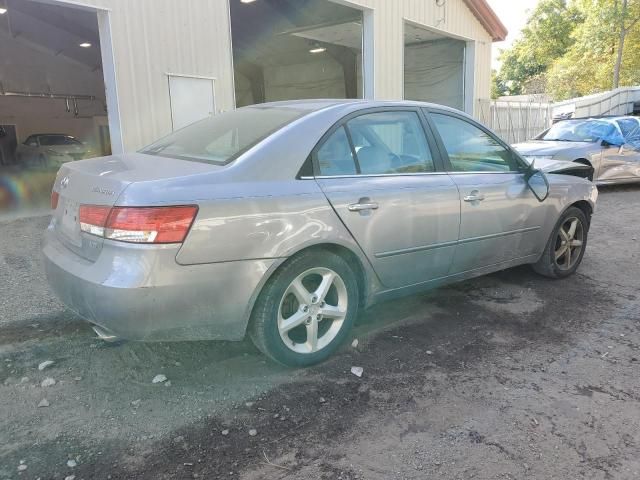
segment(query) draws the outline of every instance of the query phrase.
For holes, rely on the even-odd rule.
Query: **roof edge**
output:
[[[463,0],[466,5],[480,22],[485,29],[491,36],[494,42],[505,40],[508,34],[508,30],[486,0]]]

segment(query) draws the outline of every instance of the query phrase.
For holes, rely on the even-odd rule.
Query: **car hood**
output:
[[[568,171],[585,170],[589,170],[593,167],[584,164],[562,160],[540,159],[535,159],[535,168],[546,173],[563,173]],[[532,163],[532,159],[526,158],[524,159],[530,164]]]
[[[532,141],[520,143],[513,145],[513,148],[523,155],[545,155],[552,156],[567,150],[571,150],[590,147],[594,146],[594,143],[588,142],[549,141],[539,140],[532,140]]]

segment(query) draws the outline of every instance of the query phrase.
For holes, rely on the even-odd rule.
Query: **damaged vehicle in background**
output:
[[[627,116],[564,120],[557,123],[531,141],[512,145],[528,162],[534,162],[537,167],[547,172],[551,171],[580,176],[589,171],[591,180],[600,185],[605,184],[640,182],[640,119]],[[573,166],[563,165],[567,162],[572,162]]]
[[[524,264],[546,277],[565,278],[576,272],[585,252],[591,217],[598,193],[592,182],[566,175],[547,175],[528,164],[492,132],[459,111],[426,103],[329,100],[310,100],[257,105],[217,115],[179,130],[139,152],[68,163],[59,170],[52,195],[53,214],[43,245],[48,282],[61,300],[93,325],[100,337],[146,341],[242,339],[247,332],[259,349],[274,360],[290,366],[307,366],[327,359],[348,336],[358,311],[381,301]]]

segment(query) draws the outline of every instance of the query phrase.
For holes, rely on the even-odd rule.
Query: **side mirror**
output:
[[[539,201],[542,202],[549,196],[549,192],[550,188],[548,180],[546,176],[543,172],[538,170],[534,170],[527,178],[527,184],[528,186]]]

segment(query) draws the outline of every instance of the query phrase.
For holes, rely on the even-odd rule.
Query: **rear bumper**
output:
[[[123,339],[147,341],[210,340],[238,340],[244,337],[250,312],[258,286],[275,260],[257,260],[185,266],[177,264],[175,259],[179,246],[173,245],[160,246],[132,245],[106,241],[96,262],[92,263],[73,253],[62,244],[50,227],[46,233],[43,249],[46,273],[50,286],[63,303],[84,318],[109,333]]]

